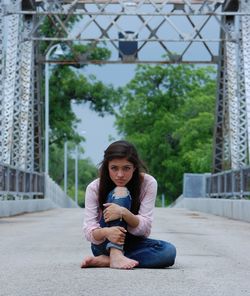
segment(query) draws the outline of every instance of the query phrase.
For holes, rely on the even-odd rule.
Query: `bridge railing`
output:
[[[58,206],[63,207],[69,208],[78,206],[61,188],[61,187],[48,176],[43,173],[29,172],[22,170],[6,165],[0,164],[0,201],[15,201],[37,199],[41,200],[48,199]]]
[[[250,166],[242,167],[237,170],[232,170],[224,171],[219,173],[208,175],[206,177],[206,194],[208,197],[223,198],[233,198],[244,199],[250,197]]]
[[[48,175],[45,175],[45,198],[49,198],[51,200],[56,204],[62,207],[71,208],[73,208],[78,207],[78,206],[75,201],[74,201],[69,197],[67,195],[56,182],[51,179]]]
[[[43,197],[44,193],[44,174],[35,172],[29,172],[6,165],[0,164],[0,200],[11,200],[28,199],[32,199],[36,197]]]

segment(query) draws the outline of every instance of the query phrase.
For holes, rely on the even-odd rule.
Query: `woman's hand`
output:
[[[104,204],[105,210],[103,211],[104,219],[106,223],[112,221],[122,218],[123,209],[124,208],[116,204],[112,203],[106,203]]]
[[[106,237],[110,242],[122,245],[125,241],[126,233],[127,232],[125,228],[118,226],[114,226],[106,229],[107,233]]]

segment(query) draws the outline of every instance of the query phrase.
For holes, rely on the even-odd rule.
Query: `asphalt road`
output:
[[[98,295],[102,296],[123,295],[145,296],[149,295],[200,296],[233,296],[250,295],[250,223],[241,222],[202,213],[193,212],[182,209],[156,209],[152,237],[168,240],[177,246],[177,258],[176,263],[173,267],[164,269],[148,269],[118,270],[106,268],[96,268],[80,269],[79,265],[83,257],[91,254],[89,244],[82,238],[81,231],[84,209],[60,209],[0,219],[0,296],[7,296],[57,296],[66,296]]]

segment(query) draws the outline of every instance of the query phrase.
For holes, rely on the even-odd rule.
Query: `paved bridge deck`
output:
[[[60,209],[0,219],[0,296],[7,296],[68,295],[80,296],[85,295],[137,295],[162,295],[187,296],[191,295],[208,296],[224,295],[231,296],[250,295],[250,283],[249,279],[250,263],[250,223],[237,221],[202,213],[193,212],[182,209],[166,209],[158,208],[155,212],[155,218],[152,237],[168,240],[176,245],[178,254],[176,263],[173,268],[163,269],[151,269],[117,270],[106,268],[98,268],[80,269],[79,265],[83,256],[90,254],[89,243],[81,238],[81,227],[83,215],[83,209]]]

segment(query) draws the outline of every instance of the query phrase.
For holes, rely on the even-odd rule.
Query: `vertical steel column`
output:
[[[239,134],[238,129],[238,109],[237,86],[237,71],[236,50],[236,46],[235,42],[228,41],[226,44],[226,57],[225,55],[226,61],[226,78],[224,83],[227,85],[227,91],[226,95],[228,100],[229,116],[229,127],[230,149],[230,161],[232,169],[236,169],[239,167],[238,152],[238,144],[239,140],[238,138]],[[226,17],[226,25],[229,32],[233,34],[235,27],[235,21],[234,17]]]
[[[249,165],[250,151],[250,17],[249,15],[247,16],[243,16],[242,15],[240,24],[241,28],[242,40],[242,59],[243,66],[242,66],[244,81],[242,81],[242,88],[244,85],[246,102],[247,122],[247,131],[248,159],[248,163]],[[241,0],[240,3],[240,11],[250,13],[250,2],[246,0]]]
[[[11,159],[11,163],[15,168],[19,168],[19,164],[20,144],[20,110],[21,104],[20,100],[21,92],[21,86],[20,82],[21,78],[20,70],[21,58],[21,53],[20,49],[21,39],[22,17],[19,15],[13,15],[16,17],[17,21],[17,28],[16,28],[18,36],[17,35],[16,56],[16,64],[17,62],[15,69],[12,70],[16,72],[15,77],[15,86],[14,84],[15,89],[14,93],[13,110],[13,119],[12,140]],[[20,0],[18,0],[13,1],[13,6],[15,10],[17,10],[21,9],[21,2]]]
[[[249,140],[250,130],[250,99],[249,95],[250,69],[249,30],[249,16],[228,16],[223,18],[223,21],[228,33],[231,36],[224,35],[225,39],[228,37],[235,36],[238,38],[237,43],[229,41],[225,42],[221,41],[220,48],[220,57],[218,73],[218,90],[216,108],[216,120],[214,136],[214,149],[213,172],[219,172],[226,168],[238,169],[248,163],[248,155],[250,139]],[[242,0],[241,5],[241,11],[245,12],[250,9],[248,0]],[[227,141],[229,140],[230,163],[227,165]],[[239,20],[238,24],[235,20]]]
[[[39,53],[38,46],[37,42],[34,45],[34,65],[33,90],[34,94],[33,109],[33,124],[34,136],[33,140],[34,146],[34,170],[40,172],[44,171],[43,170],[43,151],[42,146],[43,148],[42,137],[42,112],[41,98],[42,70],[42,66],[37,61],[37,57]],[[34,24],[35,26],[35,22],[34,20]]]
[[[238,114],[238,163],[239,167],[247,164],[248,145],[247,136],[247,111],[246,102],[245,83],[244,60],[244,52],[243,48],[246,46],[243,44],[242,33],[242,16],[239,17],[239,22],[237,25],[238,30],[237,34],[238,38],[237,59],[237,92],[239,113]]]
[[[12,159],[12,155],[13,147],[18,148],[14,146],[18,140],[18,130],[14,129],[14,125],[17,121],[16,119],[17,115],[18,105],[18,85],[19,77],[18,73],[19,63],[18,53],[19,29],[19,22],[20,16],[13,14],[6,17],[7,24],[6,28],[7,32],[6,57],[6,63],[4,85],[4,99],[3,122],[4,126],[3,133],[3,163],[8,164],[13,164]],[[20,1],[12,1],[13,10],[19,7]],[[14,157],[15,159],[15,152]]]
[[[34,167],[34,134],[33,97],[33,79],[34,65],[33,61],[34,57],[33,52],[33,41],[24,41],[21,46],[21,85],[20,108],[19,120],[20,134],[19,164],[19,168],[26,170],[33,171]],[[28,34],[32,30],[33,24],[32,18],[24,16],[23,23],[23,34]]]
[[[0,162],[3,162],[3,132],[4,128],[3,121],[3,113],[4,101],[3,103],[4,98],[3,91],[4,71],[4,31],[3,33],[4,25],[3,6],[3,0],[0,0]]]
[[[215,121],[214,134],[213,157],[213,168],[212,170],[214,174],[223,170],[223,162],[224,140],[223,131],[224,109],[224,104],[225,82],[225,41],[221,41],[219,51],[219,61],[217,75],[217,94],[216,98]],[[224,33],[221,29],[221,34],[222,40],[224,37]]]

